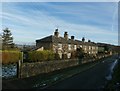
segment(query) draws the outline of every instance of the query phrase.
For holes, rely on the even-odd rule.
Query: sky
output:
[[[64,36],[64,32],[67,31],[70,39],[70,36],[75,36],[75,39],[80,40],[84,37],[85,37],[86,41],[90,40],[93,42],[99,42],[117,45],[118,43],[118,16],[118,3],[116,2],[3,2],[2,5],[2,10],[0,10],[0,20],[2,20],[2,26],[0,26],[0,29],[5,29],[7,26],[11,31],[12,33],[14,38],[14,42],[18,44],[22,44],[35,43],[35,40],[43,38],[50,35],[53,35],[56,28],[58,28],[59,32],[62,37]],[[3,32],[1,31],[0,31],[1,34]]]

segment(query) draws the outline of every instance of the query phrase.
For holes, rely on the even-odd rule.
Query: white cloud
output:
[[[54,16],[50,15],[48,14],[50,13],[39,11],[40,10],[34,11],[31,10],[27,12],[31,12],[30,14],[26,12],[22,12],[17,10],[18,9],[10,9],[6,11],[2,11],[3,25],[6,26],[10,27],[13,32],[15,41],[28,42],[34,41],[32,42],[34,42],[36,38],[43,38],[41,37],[53,34],[54,30],[56,26],[59,26],[60,30],[61,37],[62,35],[63,37],[63,32],[67,30],[70,36],[74,34],[75,37],[79,39],[84,36],[86,36],[86,37],[90,35],[93,36],[97,35],[98,37],[102,39],[94,39],[95,41],[99,41],[103,39],[102,38],[102,37],[111,39],[111,41],[114,41],[115,39],[116,38],[112,39],[114,36],[117,36],[117,32],[113,31],[106,30],[102,28],[95,26],[86,25],[82,24],[77,24],[71,23]],[[10,22],[12,22],[12,24],[7,24]],[[13,12],[11,14],[11,11],[15,11]],[[108,39],[104,40],[107,41],[107,40]],[[91,38],[93,38],[92,36]]]

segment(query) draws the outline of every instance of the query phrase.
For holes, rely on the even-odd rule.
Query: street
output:
[[[107,80],[110,80],[111,78],[111,74],[112,72],[111,67],[112,69],[114,64],[115,64],[117,57],[118,56],[114,56],[109,58],[108,58],[105,60],[104,60],[92,68],[89,69],[76,75],[72,77],[59,82],[54,85],[51,86],[46,89],[97,89],[104,88],[105,84],[106,86]]]

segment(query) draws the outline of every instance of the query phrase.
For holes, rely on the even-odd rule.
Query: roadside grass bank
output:
[[[1,60],[2,64],[6,65],[7,64],[12,64],[16,63],[20,60],[22,59],[22,53],[20,51],[16,50],[11,50],[7,51],[9,50],[3,50],[5,51],[0,51],[0,54],[2,61]]]
[[[119,58],[118,63],[116,66],[112,75],[112,80],[109,81],[105,88],[108,89],[110,89],[110,91],[119,91],[120,89],[120,60]]]
[[[88,63],[82,64],[77,66],[71,67],[64,69],[58,70],[53,72],[42,74],[32,77],[20,79],[16,78],[18,79],[5,80],[1,81],[3,82],[3,89],[43,89],[56,83],[70,77],[75,75],[86,70],[91,68],[97,64],[107,58],[101,58],[103,59],[99,59],[99,60]]]

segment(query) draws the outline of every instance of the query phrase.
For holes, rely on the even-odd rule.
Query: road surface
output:
[[[104,87],[109,79],[111,79],[111,68],[113,68],[113,66],[115,63],[117,59],[117,56],[113,56],[113,57],[108,58],[98,64],[92,68],[89,69],[74,76],[70,78],[64,79],[66,80],[61,81],[56,84],[49,87],[46,89],[97,89],[104,88]]]

